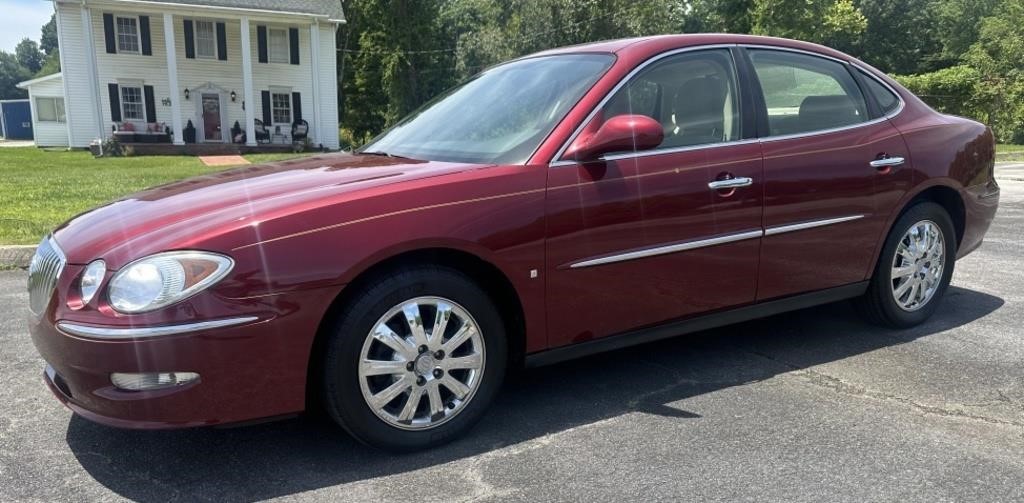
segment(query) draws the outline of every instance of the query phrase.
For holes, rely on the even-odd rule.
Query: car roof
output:
[[[602,41],[563,47],[543,51],[529,56],[580,53],[613,53],[622,57],[630,57],[645,58],[658,53],[679,48],[707,45],[736,44],[773,46],[808,51],[849,61],[853,58],[836,50],[816,44],[795,40],[773,37],[723,33],[700,33],[698,34],[677,34],[630,38]]]

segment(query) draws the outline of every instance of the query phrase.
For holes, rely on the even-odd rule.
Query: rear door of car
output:
[[[756,292],[759,247],[762,228],[762,161],[753,121],[753,98],[739,80],[730,47],[680,51],[659,56],[634,74],[604,102],[585,125],[596,129],[605,119],[626,113],[649,116],[662,123],[666,139],[654,150],[611,153],[598,162],[555,161],[550,169],[547,199],[547,285],[549,340],[552,347],[599,338],[699,313],[753,302]]]
[[[858,70],[846,62],[821,55],[782,48],[750,47],[743,49],[752,80],[758,83],[760,116],[758,125],[764,159],[764,219],[765,235],[761,245],[758,301],[856,283],[869,276],[878,240],[884,238],[884,228],[895,203],[910,186],[912,174],[906,144],[855,75]]]

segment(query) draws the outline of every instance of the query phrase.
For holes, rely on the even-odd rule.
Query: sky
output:
[[[53,12],[53,2],[42,0],[0,0],[0,9],[2,13],[0,17],[0,50],[13,52],[15,47],[23,38],[27,37],[39,43],[41,28],[49,19]]]

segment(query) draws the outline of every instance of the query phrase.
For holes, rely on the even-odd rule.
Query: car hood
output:
[[[258,221],[266,214],[285,208],[307,207],[322,199],[381,186],[485,167],[480,165],[414,160],[401,158],[336,153],[283,162],[244,167],[192,178],[155,187],[130,195],[74,217],[54,231],[54,236],[71,264],[84,264],[98,258],[113,259],[115,267],[127,257],[134,258],[157,251],[182,247],[179,241],[168,236],[199,236],[241,220]],[[196,243],[196,239],[189,239],[186,244]]]

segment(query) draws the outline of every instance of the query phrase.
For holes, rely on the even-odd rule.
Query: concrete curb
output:
[[[0,247],[0,268],[27,268],[36,250],[36,245],[4,245]]]

